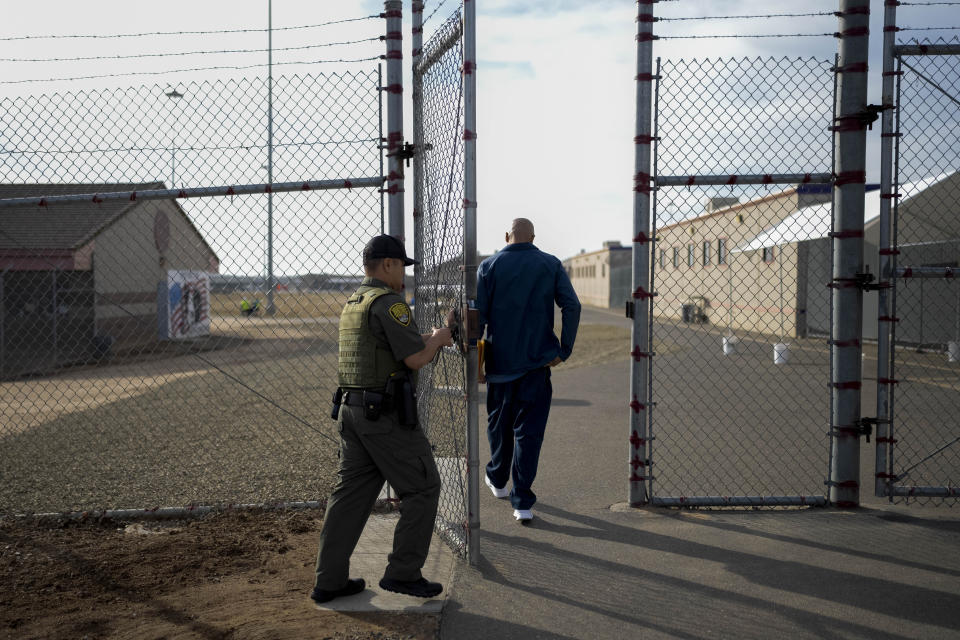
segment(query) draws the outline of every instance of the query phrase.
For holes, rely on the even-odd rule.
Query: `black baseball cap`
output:
[[[363,257],[365,263],[369,259],[392,258],[403,260],[405,266],[419,264],[419,262],[409,258],[406,254],[404,245],[397,239],[388,235],[376,235],[364,246]]]

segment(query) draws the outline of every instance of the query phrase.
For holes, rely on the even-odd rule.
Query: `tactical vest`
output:
[[[338,381],[340,388],[355,388],[382,389],[391,374],[406,370],[404,363],[395,359],[389,345],[377,339],[370,329],[369,316],[372,305],[379,297],[394,292],[390,289],[363,285],[348,300],[341,315],[339,326],[339,346]]]

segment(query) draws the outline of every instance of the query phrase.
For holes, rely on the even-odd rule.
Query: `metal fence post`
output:
[[[418,296],[417,287],[422,281],[424,271],[423,262],[423,220],[420,205],[422,195],[420,181],[417,177],[422,175],[423,152],[422,127],[422,82],[416,70],[422,56],[423,38],[423,0],[412,0],[412,50],[411,54],[412,118],[412,141],[415,151],[413,162],[414,170],[413,193],[414,255],[419,262],[414,268],[414,301]]]
[[[464,15],[464,46],[463,59],[464,89],[464,256],[464,280],[466,302],[471,307],[476,307],[478,258],[477,250],[476,115],[476,27],[475,0],[465,0],[463,9]],[[479,419],[478,384],[479,366],[477,343],[470,339],[466,361],[467,428],[468,484],[468,556],[470,564],[475,566],[479,564]]]
[[[859,496],[862,360],[863,247],[866,141],[869,22],[869,0],[841,0],[839,14],[839,63],[834,72],[839,73],[837,104],[834,190],[836,207],[835,216],[836,223],[832,241],[834,260],[832,290],[833,320],[831,391],[833,402],[830,434],[835,440],[832,452],[829,484],[831,505],[842,507],[859,506]]]
[[[388,93],[387,104],[387,137],[388,175],[387,180],[388,208],[388,218],[387,233],[403,241],[405,237],[404,232],[404,171],[401,153],[404,144],[403,125],[402,32],[402,0],[386,0],[384,16],[387,20],[386,37],[386,52],[387,80],[385,89]]]
[[[654,13],[653,5],[656,0],[639,0],[637,48],[635,155],[632,272],[632,300],[629,304],[632,318],[631,387],[629,443],[629,491],[628,500],[631,505],[647,504],[649,498],[646,494],[647,462],[646,446],[647,442],[648,377],[649,339],[649,299],[652,294],[649,290],[650,220],[651,177],[650,172],[652,135],[651,130],[652,72],[653,58],[652,54]]]
[[[885,109],[882,114],[881,155],[881,193],[879,223],[879,279],[881,283],[893,282],[891,235],[891,205],[894,197],[893,176],[893,165],[895,86],[894,54],[897,0],[885,0],[882,73],[882,105]],[[875,496],[889,495],[888,460],[888,450],[891,444],[890,384],[877,384],[877,416],[875,460]],[[878,292],[878,351],[877,380],[886,380],[890,378],[891,330],[895,321],[892,310],[890,290],[881,286]]]
[[[268,4],[268,132],[267,184],[273,184],[273,87],[272,62],[272,0]],[[275,307],[274,296],[276,287],[274,274],[273,221],[273,193],[271,189],[267,194],[268,211],[267,234],[267,300],[266,315],[271,316],[275,315]]]

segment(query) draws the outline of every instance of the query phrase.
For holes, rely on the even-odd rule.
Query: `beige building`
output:
[[[606,308],[620,308],[630,296],[632,255],[632,247],[623,247],[619,241],[604,242],[601,250],[590,252],[584,252],[563,261],[563,265],[582,304]]]
[[[175,200],[94,202],[0,209],[0,371],[6,376],[51,369],[64,364],[87,360],[107,350],[136,349],[161,337],[161,311],[167,302],[167,282],[171,271],[218,272],[218,257]],[[115,192],[166,188],[162,183],[140,184],[52,184],[0,185],[0,198],[33,197],[49,195]],[[190,308],[194,319],[208,313],[209,309],[199,308],[193,295]]]

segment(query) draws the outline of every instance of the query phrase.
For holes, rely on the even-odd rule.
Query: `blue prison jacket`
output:
[[[531,243],[516,243],[508,245],[494,255],[484,260],[479,267],[477,304],[480,317],[481,329],[485,328],[487,342],[485,356],[488,382],[507,382],[546,365],[557,357],[566,360],[572,352],[579,324],[581,305],[561,262],[555,257],[539,250]],[[562,309],[562,328],[559,340],[554,332],[555,303]]]

